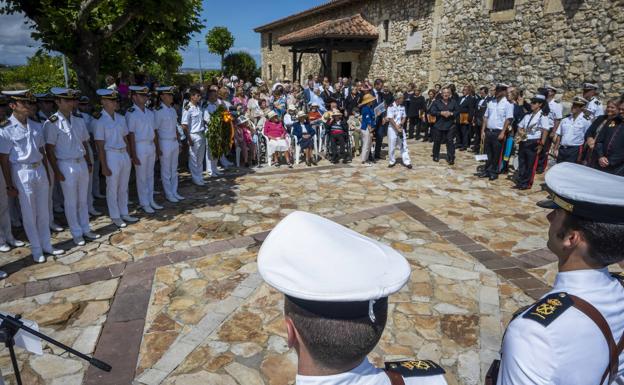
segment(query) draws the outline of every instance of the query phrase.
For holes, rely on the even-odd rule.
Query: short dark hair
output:
[[[375,306],[376,321],[372,322],[368,315],[352,319],[325,318],[300,307],[287,297],[285,297],[284,311],[286,316],[292,320],[308,351],[315,362],[326,369],[341,370],[348,366],[361,361],[372,351],[379,341],[386,325],[388,309],[387,298],[379,300]]]
[[[613,224],[595,221],[568,214],[562,223],[562,229],[564,233],[570,231],[577,231],[581,232],[589,247],[589,256],[603,266],[607,266],[624,260],[624,255],[621,250],[624,250],[624,224]]]
[[[190,96],[199,95],[201,95],[201,91],[197,88],[194,87],[190,88],[189,93]]]
[[[487,93],[489,92],[489,88],[486,86],[482,86],[481,88],[480,86],[480,91],[483,91]]]

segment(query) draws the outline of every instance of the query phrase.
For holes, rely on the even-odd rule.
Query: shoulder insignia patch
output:
[[[3,128],[8,126],[10,122],[8,119],[1,119],[0,122],[0,128]]]
[[[599,100],[595,100],[595,104],[599,106],[601,105],[601,102]]]
[[[404,378],[430,376],[444,374],[445,370],[433,361],[425,360],[412,360],[408,361],[385,362],[385,369],[391,371],[401,374]]]
[[[98,119],[99,119],[102,115],[101,111],[93,111],[92,116],[93,118]]]
[[[154,110],[161,110],[162,109],[162,105],[159,105],[155,107]]]
[[[564,292],[550,294],[543,298],[531,306],[531,307],[523,316],[523,318],[534,320],[546,327],[573,305],[572,299]]]
[[[184,107],[184,109],[188,111],[190,108],[190,103],[187,103]]]
[[[126,111],[131,113],[135,111],[135,108],[133,107],[131,107],[127,109],[128,110]]]
[[[56,115],[52,115],[47,119],[51,122],[54,123],[58,120],[58,116]]]
[[[586,112],[583,114],[585,119],[588,120],[590,120],[592,116],[593,115],[588,112]]]

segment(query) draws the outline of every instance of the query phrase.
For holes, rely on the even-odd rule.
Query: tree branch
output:
[[[81,2],[80,8],[79,12],[77,16],[77,20],[76,24],[78,28],[83,24],[85,20],[89,15],[92,10],[105,0],[86,0]]]
[[[147,27],[142,30],[142,31],[134,40],[133,45],[133,49],[137,49],[143,42],[148,35],[152,32],[151,28]]]
[[[99,41],[100,40],[108,39],[109,38],[121,29],[137,15],[132,11],[128,11],[128,13],[123,14],[115,20],[110,24],[102,28],[98,32]]]

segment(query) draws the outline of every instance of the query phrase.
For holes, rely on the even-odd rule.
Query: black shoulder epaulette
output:
[[[3,119],[1,120],[0,121],[0,128],[4,128],[8,126],[10,122],[8,119]]]
[[[599,100],[595,99],[595,104],[599,106],[601,105],[601,102]]]
[[[190,108],[190,103],[187,103],[184,107],[184,109],[188,111]]]
[[[155,107],[154,110],[161,110],[162,109],[162,105],[159,105]]]
[[[126,116],[125,115],[127,111],[122,109],[116,111],[114,112],[122,116]]]
[[[135,111],[134,107],[131,107],[127,109],[128,110],[126,111],[131,113]]]
[[[534,320],[546,327],[573,305],[572,299],[564,292],[550,294],[543,298],[531,306],[531,307],[523,316],[523,318]]]
[[[74,110],[73,115],[74,117],[83,118],[83,116],[81,112],[75,111]]]
[[[47,119],[51,122],[54,123],[58,120],[58,116],[56,115],[52,115]]]
[[[584,112],[584,114],[583,115],[586,120],[590,120],[591,118],[591,114],[588,112]]]
[[[102,115],[101,111],[93,111],[92,116],[93,118],[98,119],[99,119]]]
[[[445,370],[440,366],[432,361],[426,360],[412,360],[408,361],[386,362],[385,367],[386,370],[398,373],[405,378],[412,377],[418,377],[438,375],[445,374]]]
[[[623,272],[615,273],[616,272],[610,274],[617,279],[621,281],[624,281],[624,270]]]
[[[555,103],[560,103],[560,101],[558,100],[554,100]]]

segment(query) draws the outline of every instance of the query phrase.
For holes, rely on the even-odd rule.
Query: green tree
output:
[[[10,68],[4,71],[0,79],[0,88],[30,88],[33,92],[38,93],[49,92],[50,88],[64,86],[65,82],[63,70],[62,60],[60,56],[51,56],[41,51],[36,53],[33,57],[29,58],[26,65]],[[77,78],[75,72],[70,69],[69,74],[70,86],[75,87],[77,83]]]
[[[208,48],[211,53],[220,55],[221,59],[221,69],[223,72],[224,61],[224,57],[227,52],[234,44],[235,39],[228,29],[225,27],[218,26],[211,29],[206,35],[206,41]]]
[[[258,74],[258,68],[255,60],[248,52],[234,52],[227,55],[224,59],[224,73],[231,75],[236,75],[242,79],[249,81],[253,81]]]
[[[70,60],[72,68],[76,71],[80,88],[86,93],[93,96],[103,74],[132,69],[145,63],[156,62],[165,68],[169,67],[179,47],[188,44],[191,34],[200,31],[203,25],[199,17],[202,7],[202,0],[179,0],[175,1],[143,0],[139,3],[126,0],[68,0],[60,2],[49,0],[4,0],[0,5],[0,12],[7,13],[22,12],[34,23],[32,37],[41,42],[44,49],[64,53]]]

